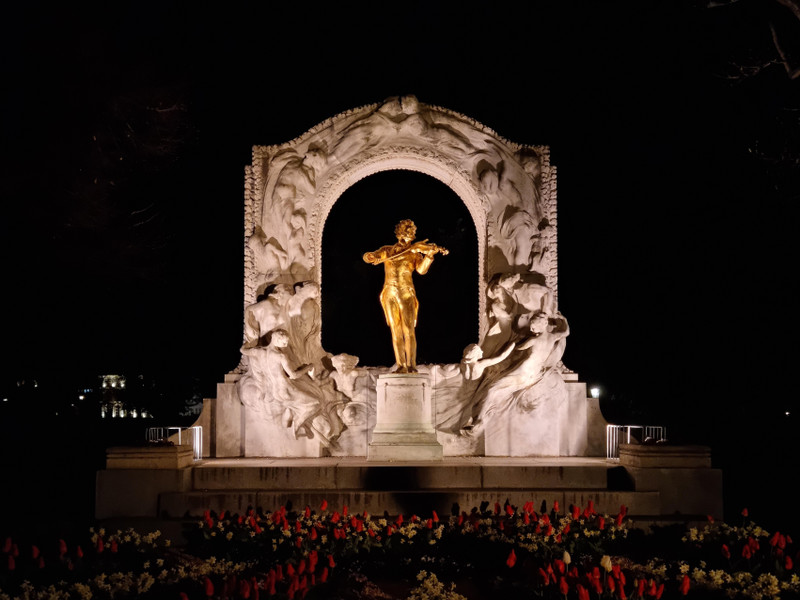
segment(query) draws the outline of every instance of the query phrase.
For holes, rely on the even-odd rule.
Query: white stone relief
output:
[[[449,454],[477,454],[512,447],[511,454],[526,455],[551,451],[554,446],[524,440],[547,435],[553,417],[530,419],[545,407],[565,402],[562,356],[569,329],[557,306],[555,172],[546,147],[522,146],[506,141],[486,127],[462,115],[404,96],[339,114],[285,145],[253,148],[253,165],[247,168],[245,200],[245,295],[243,355],[237,389],[253,431],[247,434],[247,455],[319,455],[309,440],[315,440],[332,455],[365,455],[368,439],[375,424],[376,378],[388,369],[358,368],[359,357],[343,354],[333,356],[322,349],[320,299],[322,233],[329,210],[346,189],[361,178],[389,169],[412,169],[444,181],[464,201],[476,225],[479,255],[476,289],[480,291],[480,339],[466,348],[458,365],[420,365],[420,372],[431,376],[437,434]],[[266,439],[276,427],[303,443],[286,447]],[[515,431],[498,424],[518,418]],[[499,444],[489,438],[494,434],[503,438]]]

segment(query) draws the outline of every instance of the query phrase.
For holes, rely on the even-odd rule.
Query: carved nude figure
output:
[[[291,428],[296,438],[304,436],[312,438],[319,434],[322,443],[327,446],[341,433],[342,425],[331,399],[325,399],[323,389],[313,381],[314,372],[312,364],[293,366],[285,352],[289,342],[289,335],[284,329],[272,331],[269,345],[249,348],[245,345],[241,352],[250,358],[250,368],[238,385],[243,404],[264,410],[270,415],[280,414],[282,425]]]
[[[557,365],[563,354],[565,346],[565,339],[569,334],[569,328],[562,316],[551,318],[545,313],[538,313],[530,320],[528,337],[516,345],[515,351],[523,354],[507,369],[498,374],[497,378],[484,379],[476,394],[477,399],[473,406],[471,423],[466,427],[464,433],[473,435],[481,431],[488,417],[499,412],[506,412],[514,408],[516,400],[529,389],[536,384],[551,370]]]
[[[425,241],[412,243],[416,236],[416,227],[412,220],[402,220],[394,230],[399,242],[390,246],[384,246],[373,252],[364,253],[363,261],[375,265],[383,264],[385,269],[385,281],[380,297],[386,320],[390,328],[395,356],[398,367],[396,373],[416,373],[416,343],[415,330],[419,305],[413,283],[412,276],[415,271],[423,276],[430,267],[436,253],[449,254],[446,249]]]

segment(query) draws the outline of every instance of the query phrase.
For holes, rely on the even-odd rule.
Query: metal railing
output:
[[[640,442],[648,438],[657,440],[662,440],[666,439],[666,428],[662,426],[620,425],[609,424],[606,428],[606,441],[607,459],[619,460],[619,443],[630,443],[632,438]]]
[[[172,427],[151,427],[147,429],[146,438],[148,442],[153,442],[166,441],[171,437],[177,437],[177,445],[191,445],[193,449],[193,456],[194,460],[198,460],[202,458],[203,445],[202,436],[202,426],[182,427],[174,426]]]

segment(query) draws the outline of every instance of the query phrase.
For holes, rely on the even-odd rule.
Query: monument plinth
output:
[[[430,378],[423,374],[404,374],[394,373],[377,376],[377,387],[376,422],[368,448],[367,460],[385,461],[390,460],[441,460],[443,456],[443,447],[437,440],[435,426],[435,413],[432,399]]]

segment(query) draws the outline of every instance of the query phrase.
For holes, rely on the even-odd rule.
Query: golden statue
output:
[[[416,373],[416,346],[415,329],[419,305],[413,284],[412,275],[415,270],[420,274],[425,274],[432,263],[435,253],[448,254],[448,250],[426,240],[415,242],[416,227],[413,221],[407,219],[400,222],[395,228],[395,234],[398,240],[396,244],[382,247],[374,252],[366,252],[363,257],[365,262],[376,265],[385,264],[385,280],[380,299],[391,332],[394,352],[398,366],[396,373]]]

